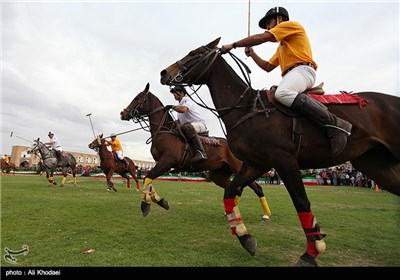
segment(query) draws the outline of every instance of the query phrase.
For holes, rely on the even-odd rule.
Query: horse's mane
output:
[[[224,66],[225,67],[224,72],[232,76],[232,77],[236,77],[240,87],[247,88],[248,86],[252,89],[253,89],[251,86],[250,77],[248,83],[246,83],[243,79],[233,68],[226,60],[222,55],[219,55],[219,58]],[[231,56],[237,64],[241,71],[242,71],[243,77],[245,74],[243,71],[249,68],[248,67],[246,64],[245,64],[235,56],[234,57],[231,53]],[[246,69],[243,70],[243,67],[244,68]]]
[[[164,124],[174,123],[175,120],[171,112],[169,110],[167,113],[167,118],[165,120]],[[164,105],[158,97],[150,91],[148,91],[149,96],[152,97],[158,102],[160,107],[164,107]]]

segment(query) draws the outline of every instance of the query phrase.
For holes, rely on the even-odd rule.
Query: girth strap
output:
[[[300,146],[302,138],[302,118],[293,117],[292,119],[293,119],[292,137],[292,141],[297,147],[296,154],[296,158],[298,155],[300,150]]]

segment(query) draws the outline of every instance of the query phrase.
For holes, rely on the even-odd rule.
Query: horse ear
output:
[[[144,92],[148,92],[149,90],[150,85],[148,82],[145,88]]]
[[[207,47],[212,48],[212,49],[217,47],[217,46],[220,41],[221,37],[218,38],[211,42],[207,44]]]

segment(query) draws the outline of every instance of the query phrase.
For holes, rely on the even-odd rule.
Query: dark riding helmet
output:
[[[183,86],[177,85],[170,89],[170,92],[173,93],[179,91],[183,92],[185,96],[187,94],[186,90]]]
[[[54,135],[54,133],[50,131],[48,134],[48,136],[53,135]]]
[[[259,22],[259,27],[263,29],[266,29],[266,21],[269,19],[278,15],[280,15],[286,17],[288,21],[289,19],[289,14],[287,10],[285,8],[281,7],[273,7],[275,8],[271,8],[266,14]]]

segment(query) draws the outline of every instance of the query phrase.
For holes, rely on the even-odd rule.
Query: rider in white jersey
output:
[[[51,140],[47,143],[44,144],[46,145],[51,148],[51,149],[55,151],[55,154],[58,160],[61,160],[61,158],[63,150],[61,143],[57,137],[56,136],[55,137],[53,132],[49,132],[48,135],[50,139]]]
[[[198,135],[198,133],[203,133],[207,131],[207,128],[204,119],[199,112],[197,104],[192,101],[187,95],[185,88],[181,86],[176,86],[170,90],[176,100],[179,101],[179,105],[167,106],[177,112],[177,117],[179,122],[182,126],[182,130],[192,143],[196,150],[196,154],[192,159],[192,163],[203,159],[207,159],[206,153]]]

